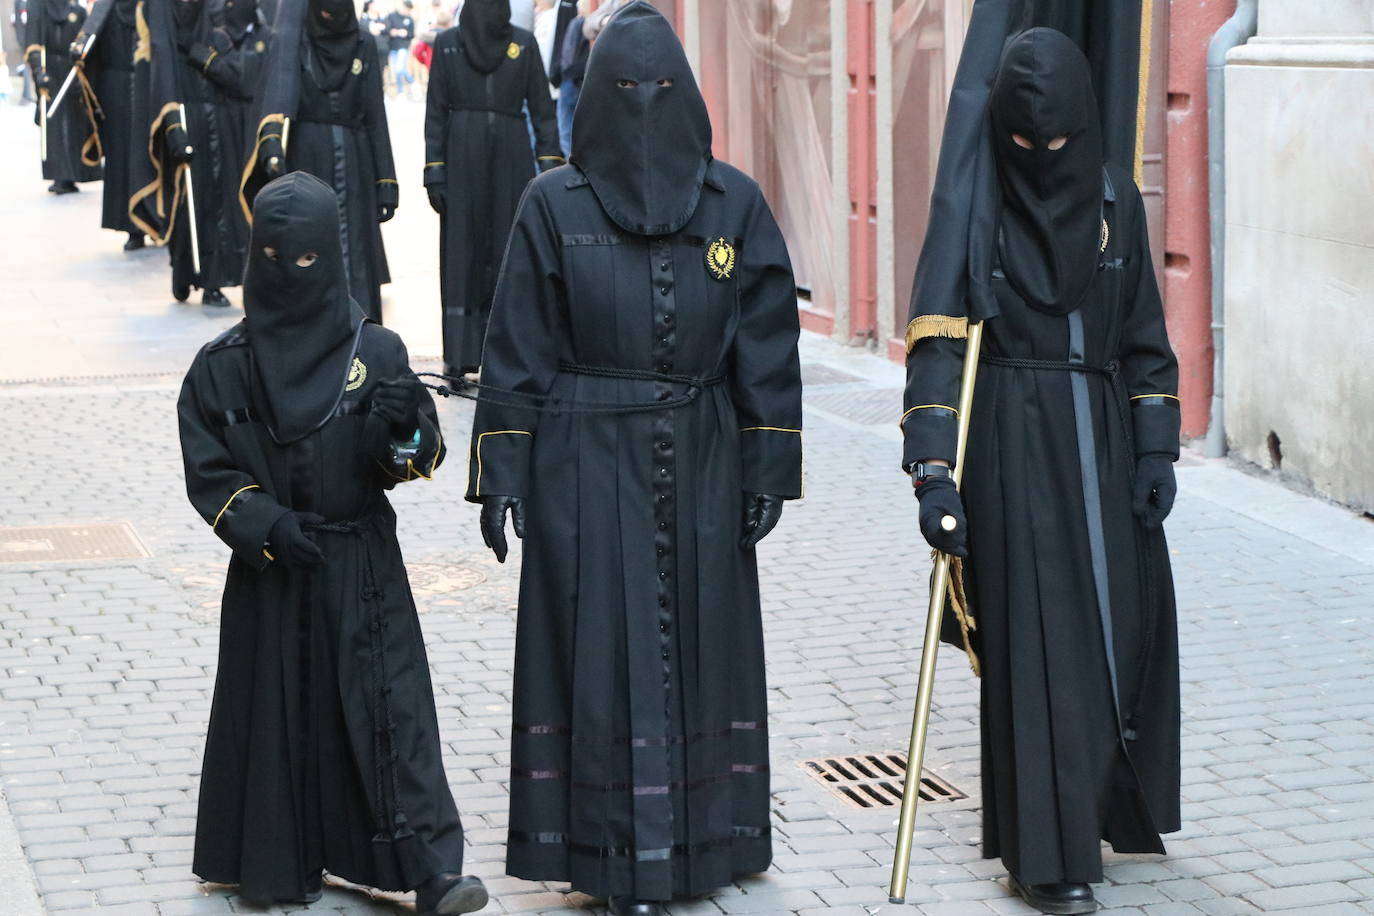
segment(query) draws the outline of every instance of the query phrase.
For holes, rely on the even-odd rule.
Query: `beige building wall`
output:
[[[1230,54],[1226,71],[1226,431],[1232,450],[1266,468],[1280,455],[1282,469],[1310,482],[1318,492],[1344,503],[1374,512],[1374,217],[1374,0],[1259,0],[1259,35]]]

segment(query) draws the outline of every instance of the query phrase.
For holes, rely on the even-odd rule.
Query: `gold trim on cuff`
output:
[[[906,350],[909,355],[919,340],[931,337],[940,337],[954,339],[966,339],[968,335],[968,318],[933,314],[915,317],[909,323],[906,330]]]
[[[474,492],[476,497],[481,497],[481,483],[483,471],[483,466],[481,452],[483,441],[487,436],[502,435],[524,435],[533,438],[533,434],[529,431],[515,430],[499,430],[480,433],[477,440],[476,453],[478,468]]]
[[[223,515],[235,499],[241,494],[249,490],[260,489],[260,485],[252,484],[243,487],[233,493],[219,511],[216,516],[212,524],[212,531],[216,528]]]

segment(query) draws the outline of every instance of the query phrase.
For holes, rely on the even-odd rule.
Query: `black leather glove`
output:
[[[165,134],[166,138],[165,142],[168,156],[176,164],[190,163],[195,155],[188,133],[179,123],[169,128]]]
[[[777,524],[782,513],[784,501],[783,497],[774,495],[745,493],[743,535],[739,545],[744,549],[751,549],[772,531]]]
[[[79,32],[69,46],[68,51],[74,62],[81,61],[85,43],[87,37],[84,32]]]
[[[401,377],[381,381],[372,396],[371,411],[386,421],[392,433],[398,438],[403,437],[408,440],[419,426],[419,410],[423,389],[417,379]]]
[[[279,177],[285,173],[285,157],[280,136],[276,134],[269,134],[263,138],[258,151],[258,163],[263,172],[269,179]]]
[[[302,528],[324,522],[324,518],[316,514],[288,511],[275,522],[269,533],[267,551],[277,563],[295,569],[314,569],[324,564],[326,556]]]
[[[930,546],[939,551],[957,557],[967,557],[967,522],[961,497],[951,477],[928,477],[916,488],[915,493],[920,505],[919,514],[919,523],[922,534]],[[943,528],[943,519],[948,516],[955,520],[954,529],[948,531]]]
[[[429,202],[431,207],[437,214],[442,215],[446,212],[446,197],[444,189],[440,184],[426,186]]]
[[[46,91],[52,89],[52,80],[45,68],[36,68],[33,73],[33,77],[36,89],[42,91]]]
[[[525,532],[525,502],[523,498],[510,496],[491,496],[482,498],[480,525],[484,542],[493,551],[499,563],[504,563],[509,552],[505,532],[506,514],[510,511],[516,536],[523,539]]]
[[[383,223],[392,219],[395,213],[395,206],[387,204],[378,204],[378,219],[379,223]]]
[[[1138,459],[1131,509],[1147,528],[1159,528],[1171,512],[1177,492],[1177,487],[1172,455],[1156,453],[1143,455]]]

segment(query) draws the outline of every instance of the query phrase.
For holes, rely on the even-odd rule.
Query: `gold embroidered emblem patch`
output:
[[[519,44],[512,42],[508,45],[507,52],[508,59],[515,60],[520,57],[522,50]]]
[[[355,58],[352,63],[351,68],[351,72],[354,76],[361,74],[363,67],[363,61],[359,58]]]
[[[355,357],[352,362],[349,372],[345,392],[351,392],[357,390],[365,383],[367,376],[367,368],[360,358]]]
[[[77,22],[78,18],[78,14],[75,12],[70,12],[67,17],[68,21],[73,23]]]
[[[266,45],[264,41],[258,40],[254,47],[256,53],[260,54],[265,53],[266,49]]]
[[[706,262],[709,271],[714,278],[721,281],[728,280],[732,275],[736,262],[736,249],[722,237],[719,237],[708,246],[706,253]]]

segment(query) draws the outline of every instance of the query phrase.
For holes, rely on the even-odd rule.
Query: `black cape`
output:
[[[1067,314],[1021,297],[1011,275],[1029,263],[1000,259],[997,248],[970,251],[990,266],[980,280],[994,301],[987,318],[964,467],[963,493],[968,515],[970,554],[962,572],[975,626],[969,641],[981,664],[984,856],[999,857],[1025,884],[1101,881],[1101,839],[1122,852],[1164,852],[1160,834],[1179,829],[1180,727],[1176,610],[1167,546],[1162,531],[1145,528],[1130,510],[1137,456],[1151,453],[1178,454],[1177,362],[1170,347],[1151,261],[1142,199],[1126,170],[1102,163],[1100,152],[1090,155],[1085,177],[1098,192],[1083,203],[1099,227],[1086,242],[1093,267],[1085,296]],[[909,335],[904,461],[955,457],[956,409],[968,317],[934,313],[914,317]],[[1009,196],[995,225],[1005,235],[1015,201]],[[962,627],[950,626],[945,637],[963,644]],[[1077,76],[1088,81],[1086,61]],[[1046,80],[1041,92],[1058,91]]]
[[[233,551],[224,591],[217,676],[202,771],[193,871],[207,881],[239,884],[242,895],[258,902],[300,897],[321,868],[360,884],[394,890],[411,889],[438,872],[462,870],[463,832],[442,766],[440,738],[423,638],[396,537],[396,519],[383,491],[405,480],[431,477],[445,455],[433,402],[423,399],[418,453],[403,465],[372,458],[369,403],[379,381],[409,375],[406,347],[394,333],[362,320],[332,280],[341,270],[332,192],[321,186],[318,194],[295,193],[280,202],[270,231],[254,237],[255,259],[266,244],[278,246],[280,260],[257,279],[264,262],[250,262],[245,290],[247,319],[200,350],[187,376],[177,405],[188,494],[197,511]],[[313,534],[327,563],[307,573],[273,561],[266,545],[272,526],[287,510],[320,514],[329,526]],[[302,434],[273,412],[293,393],[271,390],[282,383],[296,385],[309,415]],[[272,313],[312,305],[320,312],[318,335]],[[290,281],[298,256],[306,247],[322,249],[317,274]],[[286,333],[308,341],[293,360],[289,349],[253,338]],[[343,361],[333,360],[340,322],[349,347]],[[334,252],[299,228],[334,235]],[[264,370],[259,353],[275,354],[283,364]],[[327,208],[322,215],[311,208],[322,194]]]
[[[445,363],[455,370],[478,367],[499,266],[519,201],[536,168],[523,112],[527,108],[535,132],[537,163],[543,170],[563,164],[553,103],[536,43],[530,32],[516,28],[500,56],[501,63],[486,74],[470,63],[457,29],[447,29],[436,38],[427,94],[425,129],[426,148],[425,185],[444,189],[447,210],[440,218],[440,274]]]
[[[371,36],[355,30],[346,49],[342,41],[317,42],[306,25],[313,6],[304,0],[285,0],[280,4],[259,93],[253,105],[251,137],[240,185],[240,205],[250,223],[252,200],[268,179],[258,163],[257,149],[268,135],[281,136],[285,120],[290,121],[286,153],[286,171],[304,170],[333,186],[343,218],[344,254],[352,296],[374,322],[382,319],[381,285],[391,282],[377,213],[382,205],[396,207],[399,196],[385,108],[381,73]]]
[[[41,162],[42,178],[53,181],[88,182],[102,179],[102,150],[98,126],[99,106],[87,80],[79,75],[56,114],[47,119],[47,158]],[[25,37],[28,44],[24,55],[31,72],[37,73],[45,66],[51,81],[50,93],[54,96],[74,65],[69,48],[80,33],[88,14],[81,3],[59,0],[43,0],[29,9]],[[34,117],[35,124],[42,124],[36,105]]]
[[[761,612],[754,550],[740,549],[743,493],[801,494],[801,391],[795,287],[785,244],[756,182],[723,162],[709,162],[695,211],[680,231],[657,238],[626,232],[609,217],[584,173],[568,165],[535,178],[517,216],[497,292],[483,358],[483,382],[502,389],[551,395],[563,402],[646,403],[650,411],[618,415],[520,410],[487,399],[478,405],[472,439],[468,498],[524,496],[528,508],[517,632],[507,872],[520,878],[569,881],[580,892],[655,900],[709,892],[742,873],[762,872],[771,863],[768,732]],[[653,372],[701,378],[705,389],[688,403],[659,411],[652,406],[687,390]],[[682,53],[665,20],[649,34],[658,60]],[[668,150],[683,138],[679,129],[660,136]],[[616,19],[599,42],[620,41]],[[592,66],[587,81],[617,78]],[[695,83],[682,81],[673,91],[696,93]]]
[[[97,0],[77,40],[80,44],[93,34],[95,39],[82,65],[95,94],[100,112],[99,131],[104,158],[101,227],[128,232],[138,231],[129,218],[128,206],[133,187],[133,165],[139,155],[147,155],[138,147],[144,138],[135,134],[133,122],[134,98],[134,54],[137,43],[136,18],[137,0]],[[73,100],[63,101],[64,107]]]
[[[172,5],[186,0],[142,0],[137,11],[142,20],[135,55],[134,121],[142,153],[131,166],[133,190],[128,207],[131,222],[169,250],[173,287],[184,291],[193,286],[205,289],[239,286],[244,268],[242,235],[237,226],[233,209],[237,155],[229,146],[235,133],[214,87],[189,56],[192,47],[207,40],[210,29],[208,4],[202,2],[193,22],[178,26]],[[175,164],[166,153],[168,132],[179,124],[184,128],[195,153],[189,167]],[[193,183],[201,272],[195,274],[185,184],[188,170]]]

